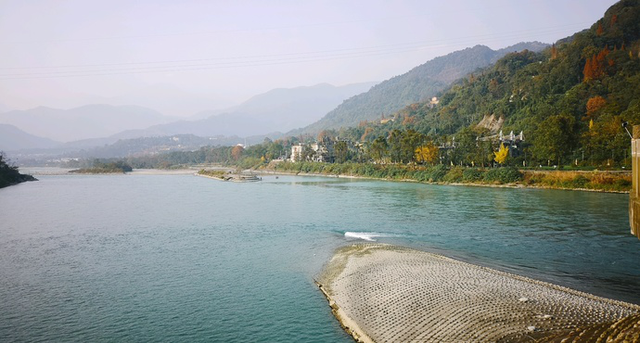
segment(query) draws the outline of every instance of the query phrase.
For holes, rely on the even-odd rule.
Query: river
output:
[[[0,337],[9,341],[205,341],[250,342],[262,341],[351,342],[331,314],[323,296],[315,288],[313,280],[338,246],[371,240],[421,249],[608,297],[640,304],[640,241],[629,234],[627,208],[628,195],[551,190],[465,187],[317,177],[267,176],[259,183],[233,183],[186,175],[40,175],[38,181],[0,189]]]

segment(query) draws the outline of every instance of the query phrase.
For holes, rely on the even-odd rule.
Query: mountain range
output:
[[[175,119],[165,116],[154,110],[138,106],[116,106],[100,104],[96,105],[88,105],[66,110],[43,107],[39,107],[27,110],[17,110],[0,113],[0,123],[12,125],[32,135],[63,142],[109,136],[129,129],[142,129],[152,125],[170,122]]]
[[[289,135],[301,133],[314,133],[324,129],[353,126],[357,126],[361,121],[376,121],[384,115],[389,116],[407,105],[429,99],[465,75],[490,65],[509,52],[525,50],[540,51],[549,45],[531,42],[518,44],[499,50],[494,50],[480,45],[435,58],[407,72],[376,85],[372,82],[355,84],[338,87],[326,84],[286,89],[276,89],[255,96],[241,104],[224,110],[204,111],[192,116],[196,120],[176,120],[148,108],[133,106],[89,105],[67,110],[54,109],[43,107],[22,111],[12,111],[0,114],[0,123],[10,124],[29,134],[67,143],[57,147],[67,151],[92,148],[116,143],[120,140],[188,134],[204,137],[223,136],[262,136],[271,133],[272,138],[281,136],[280,132],[289,131]],[[49,148],[56,145],[47,140],[30,138],[16,139],[10,144],[1,142],[0,149],[13,150],[36,148]]]
[[[207,111],[199,113],[195,117],[206,118],[192,121],[186,120],[149,127],[146,135],[156,135],[160,133],[167,135],[178,134],[194,134],[199,136],[236,135],[243,137],[267,134],[275,132],[284,132],[313,123],[346,99],[355,95],[368,91],[376,83],[369,82],[346,85],[338,87],[326,83],[305,87],[275,89],[251,98],[240,105],[223,111]]]
[[[145,107],[133,106],[89,105],[65,110],[42,107],[26,110],[17,110],[0,113],[0,123],[13,126],[12,133],[4,136],[12,138],[10,142],[6,139],[0,142],[0,149],[9,150],[48,148],[55,146],[49,141],[68,142],[57,147],[66,151],[77,149],[86,149],[107,144],[112,144],[120,140],[147,137],[169,136],[179,134],[190,134],[206,137],[218,136],[222,135],[231,137],[236,136],[247,137],[288,130],[307,125],[317,120],[345,99],[370,89],[375,83],[369,82],[336,87],[329,84],[319,84],[314,86],[276,89],[255,96],[241,104],[222,111],[206,111],[198,113],[194,116],[195,120],[177,120]],[[22,134],[17,134],[15,130],[21,130]]]
[[[12,151],[26,149],[44,149],[53,148],[62,144],[49,139],[36,136],[27,133],[12,125],[6,124],[0,124],[0,150]]]

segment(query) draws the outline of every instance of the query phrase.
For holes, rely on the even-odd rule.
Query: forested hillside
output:
[[[523,131],[526,139],[521,148],[528,159],[541,164],[560,164],[572,162],[594,165],[622,165],[629,154],[629,138],[621,123],[640,124],[640,0],[623,0],[610,8],[601,19],[590,28],[561,41],[539,53],[526,50],[509,54],[482,72],[470,75],[440,94],[440,102],[436,107],[428,102],[417,103],[406,107],[395,114],[394,119],[386,124],[371,124],[341,132],[343,136],[372,141],[379,137],[387,137],[394,129],[402,131],[413,130],[444,143],[457,136],[458,150],[469,153],[467,157],[461,156],[459,163],[467,164],[471,162],[470,151],[481,145],[475,140],[495,134],[500,128],[506,133]]]
[[[547,45],[537,42],[521,43],[495,51],[485,46],[479,45],[436,58],[411,70],[405,74],[394,77],[375,86],[369,91],[346,100],[319,121],[301,130],[307,133],[316,133],[324,129],[333,129],[350,126],[354,126],[363,121],[379,120],[383,116],[388,116],[410,104],[430,99],[440,91],[446,88],[454,81],[480,68],[488,66],[509,52],[520,51],[526,49],[537,51],[544,49]]]

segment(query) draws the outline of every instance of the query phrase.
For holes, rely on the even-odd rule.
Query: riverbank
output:
[[[23,174],[19,172],[18,168],[9,164],[5,161],[4,156],[0,152],[0,188],[8,187],[14,185],[24,182],[33,181],[39,181],[31,175],[27,174]]]
[[[279,162],[260,167],[256,171],[261,172],[297,175],[343,177],[438,184],[478,186],[487,187],[532,188],[572,190],[617,193],[628,193],[631,187],[631,173],[627,171],[572,171],[520,170],[511,167],[482,169],[476,168],[449,167],[441,165],[431,167],[400,165],[380,165],[348,163],[344,164],[314,163],[305,162],[301,163]]]
[[[15,173],[8,173],[6,174],[0,173],[0,188],[3,188],[19,184],[24,182],[35,181],[39,180],[32,176],[33,175],[17,173]]]
[[[327,298],[334,314],[348,333],[360,342],[385,341],[504,341],[547,340],[588,333],[583,339],[624,335],[640,335],[637,324],[640,306],[599,297],[567,288],[455,260],[438,255],[410,249],[380,244],[358,244],[339,249],[328,263],[316,282]]]
[[[187,175],[196,173],[199,170],[195,169],[134,169],[123,174],[130,175]],[[30,168],[24,168],[25,172],[32,175],[45,175],[49,176],[56,175],[84,175],[80,173],[72,173],[73,169],[68,168],[48,167],[32,167]],[[116,173],[107,173],[104,175],[113,174],[118,175],[122,175],[123,173],[118,172]]]

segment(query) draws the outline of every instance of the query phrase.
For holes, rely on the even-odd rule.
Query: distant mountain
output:
[[[215,145],[219,138],[205,138],[192,135],[176,135],[172,136],[144,137],[129,139],[122,139],[108,145],[100,146],[85,150],[78,151],[65,154],[69,156],[89,158],[120,158],[146,154],[150,155],[155,154],[173,151],[185,151],[196,150],[204,146]],[[232,144],[236,144],[242,140],[237,137]]]
[[[147,85],[129,91],[128,93],[113,97],[105,98],[100,102],[89,102],[92,103],[106,103],[114,105],[121,105],[134,104],[156,110],[166,115],[177,116],[182,118],[191,116],[195,113],[205,110],[216,108],[228,108],[239,103],[227,100],[214,93],[199,94],[183,90],[181,88],[171,84],[155,84],[153,85]],[[204,119],[202,118],[192,118],[195,119]]]
[[[53,157],[60,158],[123,158],[144,155],[154,155],[162,153],[177,151],[193,151],[206,146],[233,146],[240,143],[250,145],[262,143],[266,136],[254,136],[241,138],[237,136],[224,136],[202,137],[189,134],[179,134],[166,136],[154,136],[118,139],[114,141],[115,136],[67,143],[53,149],[43,150],[22,151],[17,155],[24,160],[28,159],[35,161],[47,160]]]
[[[0,151],[12,151],[28,149],[41,149],[52,148],[60,145],[61,143],[45,138],[35,136],[23,131],[12,125],[4,124],[0,124]]]
[[[146,137],[158,137],[167,136],[165,133],[159,130],[143,129],[133,129],[124,131],[105,137],[83,139],[65,143],[61,148],[65,151],[73,151],[83,149],[89,149],[100,146],[110,145],[122,140],[134,139]]]
[[[125,130],[140,129],[170,121],[172,119],[145,107],[133,106],[87,105],[81,107],[65,110],[42,107],[26,110],[16,110],[0,114],[0,123],[13,125],[29,133],[58,141],[71,141],[99,137],[109,136]]]
[[[194,134],[200,136],[231,135],[246,136],[259,135],[278,131],[282,132],[310,124],[319,119],[346,99],[369,90],[376,83],[370,82],[337,87],[329,84],[319,84],[314,86],[285,89],[286,88],[276,89],[255,96],[240,105],[224,111],[210,111],[198,113],[196,117],[206,117],[206,119],[191,121],[182,121],[150,127],[149,130],[156,133],[161,132],[168,135],[177,134]]]
[[[527,49],[533,51],[541,51],[549,45],[537,42],[529,43],[521,43],[495,51],[485,46],[479,45],[436,58],[411,70],[404,74],[394,77],[375,86],[367,92],[353,97],[345,101],[336,108],[326,114],[321,120],[293,133],[305,132],[310,133],[316,133],[324,129],[336,129],[342,127],[356,126],[362,121],[379,120],[383,115],[388,116],[408,105],[429,99],[446,88],[454,81],[478,69],[489,66],[508,53]]]

